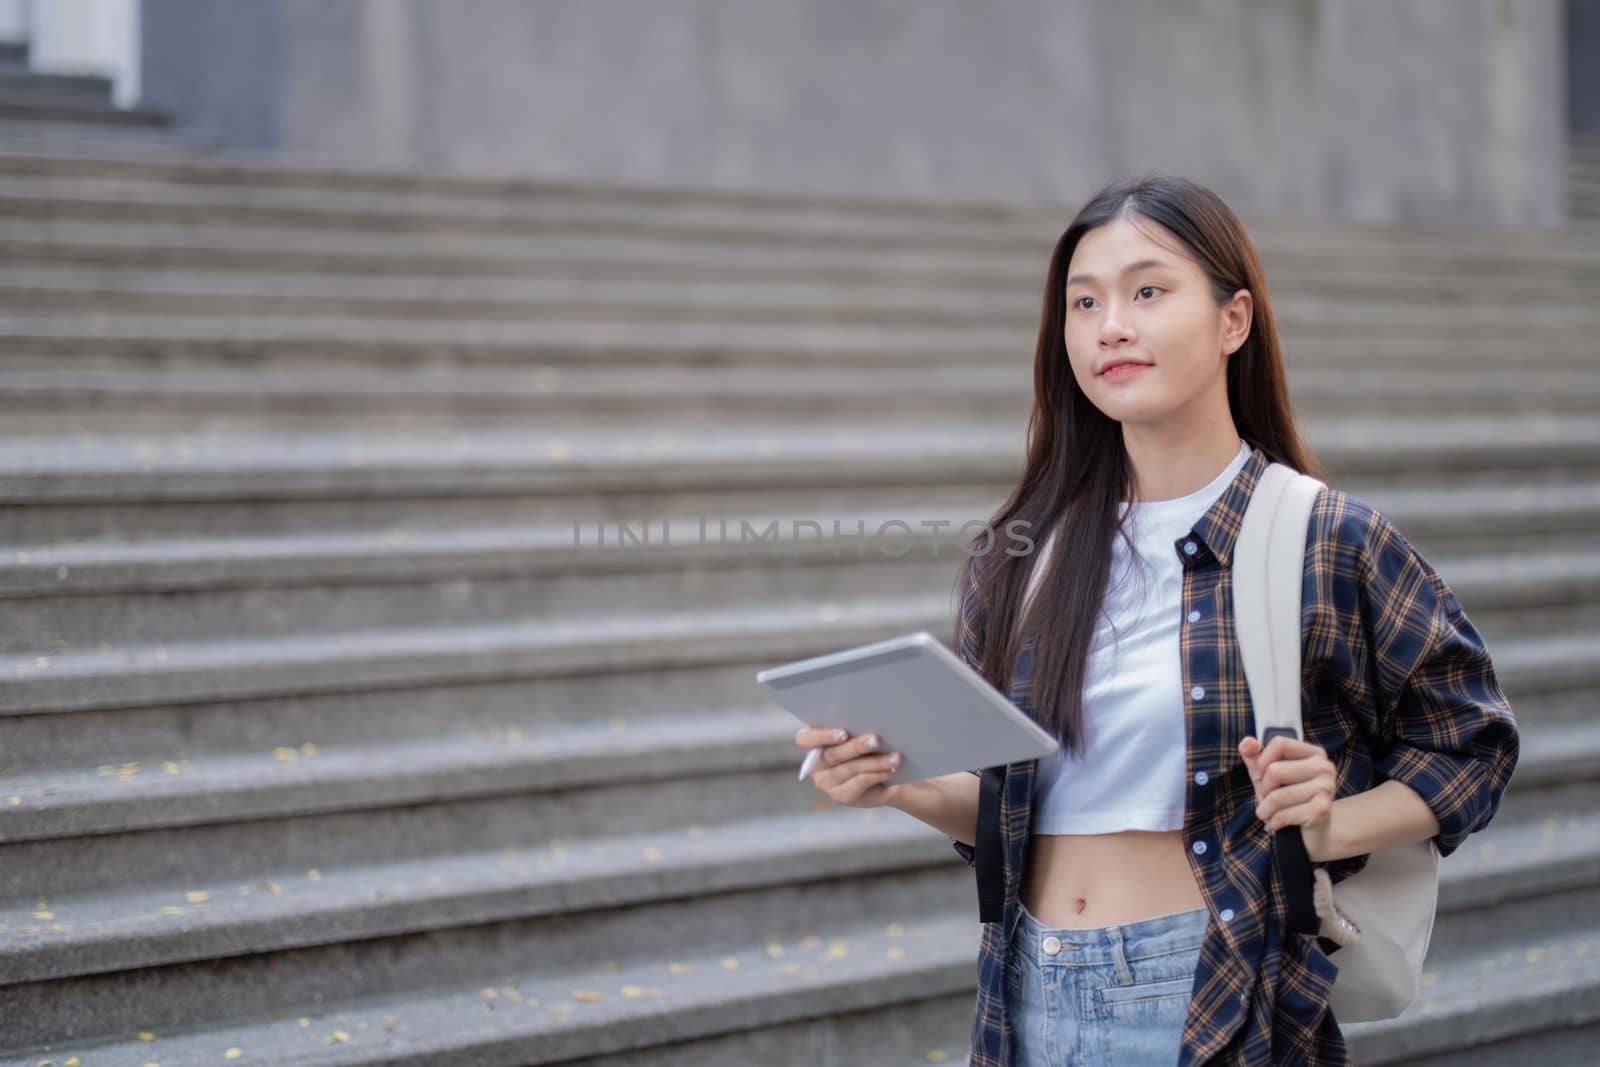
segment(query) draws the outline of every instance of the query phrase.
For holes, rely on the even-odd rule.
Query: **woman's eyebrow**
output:
[[[1163,268],[1171,266],[1166,261],[1155,259],[1146,259],[1130,264],[1122,270],[1121,275],[1125,276],[1141,270],[1152,268]],[[1094,283],[1097,279],[1095,275],[1083,273],[1068,276],[1066,284],[1070,285],[1080,283]]]

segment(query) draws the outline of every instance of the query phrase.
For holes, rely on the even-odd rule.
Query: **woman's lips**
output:
[[[1149,364],[1126,363],[1115,366],[1102,373],[1101,378],[1114,381],[1132,377],[1141,371],[1149,368]]]

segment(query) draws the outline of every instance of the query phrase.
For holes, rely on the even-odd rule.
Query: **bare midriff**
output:
[[[1022,902],[1042,924],[1060,928],[1090,928],[1135,921],[1203,907],[1205,902],[1188,862],[1180,830],[1163,831],[1126,831],[1097,835],[1031,835],[1021,891]]]

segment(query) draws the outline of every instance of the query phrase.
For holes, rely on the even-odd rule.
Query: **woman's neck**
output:
[[[1187,496],[1207,486],[1236,458],[1243,442],[1237,433],[1230,428],[1227,434],[1212,437],[1197,445],[1192,443],[1169,443],[1125,438],[1134,479],[1133,502],[1138,503],[1167,501]]]

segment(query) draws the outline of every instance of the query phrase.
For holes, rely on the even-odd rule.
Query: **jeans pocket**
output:
[[[1162,1001],[1173,999],[1186,1002],[1192,992],[1193,976],[1187,978],[1102,987],[1096,990],[1094,995],[1097,1003],[1107,1006],[1142,1006],[1159,1007]]]

